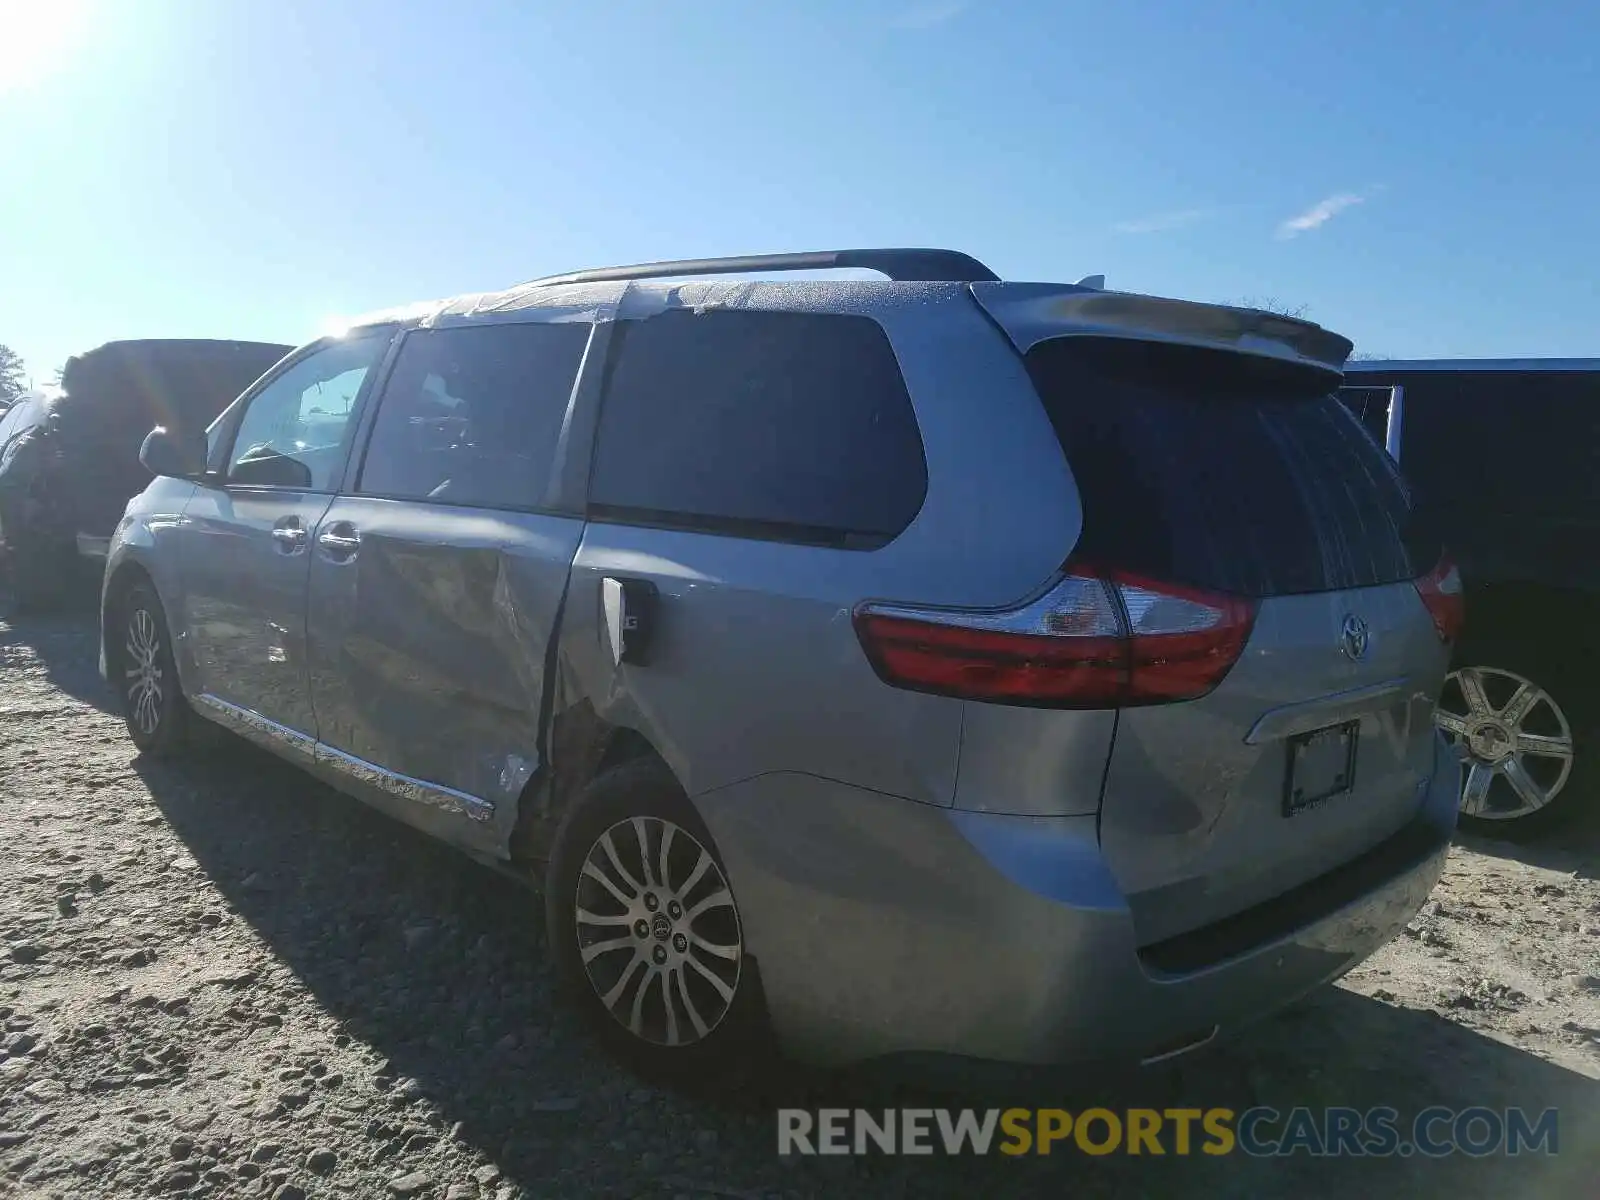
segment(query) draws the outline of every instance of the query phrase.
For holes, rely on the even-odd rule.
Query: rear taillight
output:
[[[863,603],[854,614],[856,632],[878,676],[893,686],[975,700],[1060,708],[1102,708],[1163,703],[1198,698],[1217,686],[1239,658],[1255,617],[1255,604],[1238,598],[1115,573],[1101,573],[1069,568],[1069,573],[1037,601],[1009,610],[938,610]]]
[[[1465,617],[1464,589],[1459,571],[1451,558],[1446,554],[1431,572],[1415,580],[1415,586],[1433,621],[1441,641],[1451,643],[1458,640],[1464,627]]]

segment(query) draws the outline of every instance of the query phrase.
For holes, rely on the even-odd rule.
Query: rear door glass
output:
[[[591,495],[591,514],[598,519],[867,550],[885,544],[907,527],[923,503],[928,479],[919,428],[893,349],[880,325],[865,316],[777,312],[677,311],[619,326],[620,345],[602,405]]]
[[[1037,344],[1027,355],[1028,368],[1073,470],[1084,505],[1084,531],[1076,554],[1086,562],[1246,596],[1261,597],[1381,585],[1411,578],[1433,567],[1438,551],[1393,463],[1319,377],[1301,369],[1235,354],[1118,339],[1060,338]]]
[[[591,330],[587,323],[565,322],[473,326],[415,331],[406,336],[380,404],[357,490],[363,494],[470,506],[536,509],[545,495],[575,378]]]

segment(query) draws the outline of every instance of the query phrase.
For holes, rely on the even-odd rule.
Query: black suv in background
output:
[[[142,440],[154,425],[202,430],[243,390],[292,348],[284,345],[220,340],[140,340],[111,342],[67,361],[59,388],[29,394],[0,419],[0,551],[16,602],[33,609],[53,602],[76,573],[80,556],[103,562],[104,550],[129,498],[141,491],[151,478],[138,460]]]
[[[1530,832],[1596,801],[1600,780],[1600,633],[1600,360],[1394,360],[1350,362],[1341,398],[1397,461],[1456,557],[1467,591],[1466,635],[1457,649],[1438,713],[1439,726],[1466,752],[1462,791],[1462,819],[1489,833]]]

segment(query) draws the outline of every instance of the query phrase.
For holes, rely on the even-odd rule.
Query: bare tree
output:
[[[1309,305],[1303,303],[1298,305],[1291,306],[1275,297],[1246,297],[1236,302],[1236,306],[1254,309],[1296,319],[1305,319],[1309,310]]]
[[[21,357],[7,346],[0,344],[0,407],[8,408],[28,390],[24,372],[24,365]]]
[[[1246,297],[1235,302],[1235,306],[1260,310],[1291,318],[1306,319],[1310,308],[1308,304],[1289,305],[1274,297]],[[1392,359],[1393,355],[1362,350],[1358,350],[1349,354],[1349,361],[1375,361]]]

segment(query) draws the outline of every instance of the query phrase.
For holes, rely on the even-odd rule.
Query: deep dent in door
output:
[[[365,537],[355,563],[360,614],[348,623],[336,657],[342,701],[318,707],[322,742],[424,784],[451,785],[408,789],[407,822],[429,826],[435,823],[416,809],[418,803],[454,817],[447,838],[506,856],[520,796],[540,764],[540,719],[545,699],[542,684],[545,657],[559,621],[560,605],[548,617],[529,611],[529,602],[540,590],[519,576],[535,566],[502,545],[457,546],[421,543],[380,536]],[[458,818],[468,817],[478,828],[465,832]]]

